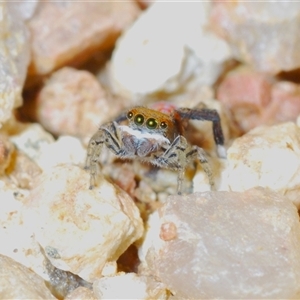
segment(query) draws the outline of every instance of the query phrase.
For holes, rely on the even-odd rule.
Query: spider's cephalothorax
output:
[[[214,183],[212,173],[206,158],[204,150],[197,146],[188,144],[183,134],[182,121],[192,119],[212,121],[214,137],[216,143],[218,147],[222,147],[224,142],[223,134],[220,122],[220,118],[217,111],[208,109],[188,109],[186,108],[176,109],[169,115],[149,108],[141,107],[134,107],[124,114],[121,115],[114,121],[101,126],[91,139],[88,146],[88,150],[86,167],[91,171],[90,188],[92,189],[96,182],[98,158],[104,145],[120,158],[131,159],[137,159],[148,162],[160,167],[172,169],[178,171],[178,176],[177,191],[180,195],[181,192],[185,169],[189,162],[198,159],[202,165],[209,179],[210,184],[213,188]]]

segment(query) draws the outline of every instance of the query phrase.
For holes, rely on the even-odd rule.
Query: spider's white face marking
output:
[[[121,132],[125,132],[130,135],[134,136],[136,139],[141,140],[156,140],[158,144],[170,144],[170,142],[167,138],[160,134],[156,133],[151,133],[147,131],[133,129],[130,127],[125,125],[121,125],[119,126],[118,126],[121,131]]]

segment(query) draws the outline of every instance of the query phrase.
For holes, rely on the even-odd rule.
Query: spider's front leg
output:
[[[90,173],[90,190],[96,185],[96,179],[99,172],[98,160],[101,153],[102,148],[104,144],[114,153],[119,156],[122,147],[121,142],[120,133],[116,122],[112,122],[99,128],[99,130],[94,134],[90,140],[88,145],[87,152],[86,164],[85,169],[89,169]]]
[[[211,121],[212,125],[214,140],[217,146],[217,151],[219,156],[225,158],[226,156],[226,151],[224,145],[224,137],[222,128],[221,124],[221,120],[219,114],[216,110],[206,108],[198,109],[180,108],[175,110],[175,114],[179,114],[180,118],[190,120],[198,120]]]
[[[212,172],[207,160],[204,150],[199,147],[195,146],[191,147],[183,136],[179,135],[173,142],[168,149],[164,152],[162,156],[157,158],[156,162],[159,166],[176,170],[178,171],[177,189],[177,193],[180,194],[182,193],[182,184],[184,177],[186,167],[189,162],[198,158],[203,167],[204,170],[208,177],[211,188],[214,189],[214,184]]]

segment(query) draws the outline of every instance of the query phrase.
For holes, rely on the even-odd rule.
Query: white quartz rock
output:
[[[55,166],[64,163],[69,163],[79,165],[83,165],[85,161],[86,155],[86,150],[83,146],[79,139],[71,136],[61,136],[53,143],[49,144],[43,148],[43,150],[40,155],[36,161],[37,163],[44,171],[50,169]]]
[[[22,213],[23,207],[22,199],[28,194],[28,191],[9,187],[2,181],[0,181],[0,254],[5,255],[11,258],[32,270],[39,275],[45,280],[49,280],[49,277],[43,263],[45,258],[38,244],[35,240],[29,227],[24,226],[24,221]]]
[[[70,163],[80,165],[84,164],[86,156],[86,150],[78,138],[70,136],[61,136],[55,141],[52,135],[45,131],[37,122],[36,124],[24,125],[22,130],[11,137],[12,142],[21,150],[26,153],[29,157],[37,163],[42,170],[50,169],[55,166],[62,163]]]
[[[45,131],[41,125],[37,123],[22,125],[21,129],[15,134],[11,136],[11,140],[17,147],[19,149],[24,152],[27,156],[36,162],[47,146],[51,144],[55,141],[53,136],[49,133]]]
[[[242,193],[236,192],[208,192],[191,194],[186,196],[171,196],[161,209],[156,213],[156,217],[151,219],[150,229],[146,236],[143,252],[149,267],[153,276],[164,283],[177,298],[199,299],[298,299],[300,295],[300,229],[299,218],[296,207],[286,197],[262,188],[255,188]]]
[[[243,136],[235,140],[227,152],[228,164],[222,178],[224,187],[234,191],[243,191],[256,186],[260,186],[267,187],[289,197],[298,207],[300,204],[299,196],[300,188],[300,129],[292,122],[271,126],[264,126],[255,128]]]
[[[0,72],[1,76],[0,87],[0,126],[12,116],[12,112],[14,108],[20,106],[22,103],[22,90],[25,79],[30,57],[30,52],[28,40],[29,38],[28,32],[19,12],[11,2],[5,1],[0,2]]]
[[[32,229],[38,242],[42,247],[52,264],[57,268],[71,272],[90,282],[101,276],[102,269],[108,261],[114,261],[136,240],[140,238],[143,232],[143,224],[138,210],[133,201],[127,194],[108,182],[103,177],[99,182],[98,186],[91,190],[89,188],[89,173],[78,167],[73,165],[62,164],[45,171],[35,184],[28,197],[25,224]]]
[[[126,97],[138,97],[162,91],[168,93],[173,93],[186,86],[187,82],[194,81],[201,85],[210,85],[214,83],[222,69],[222,64],[230,55],[229,48],[225,42],[204,29],[208,18],[211,5],[207,2],[187,3],[170,2],[166,3],[156,2],[148,8],[118,41],[112,57],[110,72],[111,85],[115,92]]]
[[[154,278],[146,276],[140,276],[134,273],[120,273],[115,276],[109,277],[105,277],[98,279],[93,283],[93,287],[94,293],[97,299],[138,299],[142,300],[159,299],[167,299],[167,295],[166,290],[163,284],[154,280]]]

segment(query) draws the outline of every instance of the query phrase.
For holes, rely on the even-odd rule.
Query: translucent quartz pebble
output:
[[[285,197],[263,188],[255,188],[242,193],[236,192],[213,192],[197,193],[184,196],[171,196],[158,213],[156,218],[151,218],[153,224],[149,224],[150,228],[145,241],[149,251],[143,249],[148,266],[154,276],[168,286],[172,293],[177,296],[190,299],[273,299],[277,298],[288,299],[300,297],[300,229],[299,218],[296,207]]]

